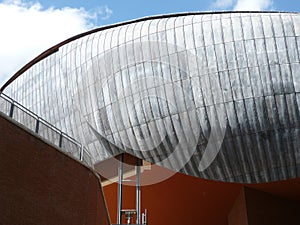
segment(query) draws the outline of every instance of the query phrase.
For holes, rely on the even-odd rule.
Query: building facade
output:
[[[300,13],[254,12],[225,12],[223,13],[199,13],[168,15],[146,18],[94,30],[74,37],[55,46],[39,56],[22,69],[2,88],[3,92],[85,145],[92,156],[95,164],[120,153],[125,152],[153,163],[193,176],[215,180],[245,183],[256,183],[283,180],[300,176],[300,46]]]

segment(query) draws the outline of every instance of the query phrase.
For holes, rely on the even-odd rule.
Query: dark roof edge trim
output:
[[[61,42],[45,51],[39,55],[31,61],[24,66],[18,71],[1,87],[0,92],[0,93],[4,91],[4,89],[22,74],[31,67],[35,64],[54,53],[58,51],[60,47],[84,36],[101,31],[121,26],[130,24],[144,21],[154,19],[159,19],[176,17],[180,16],[199,15],[215,14],[240,13],[284,13],[299,14],[299,12],[295,12],[273,11],[222,11],[212,12],[206,11],[208,12],[188,12],[169,14],[158,15],[146,17],[144,17],[136,19],[105,26],[97,28],[91,30],[74,36],[65,40],[65,41]]]

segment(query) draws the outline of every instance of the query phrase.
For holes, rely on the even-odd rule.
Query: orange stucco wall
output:
[[[148,225],[163,225],[167,224],[178,225],[186,224],[193,225],[197,225],[201,224],[208,225],[228,225],[235,224],[234,221],[240,222],[242,217],[246,221],[249,208],[253,209],[257,208],[256,204],[262,204],[257,201],[246,206],[246,202],[242,202],[238,207],[240,210],[242,206],[241,214],[239,218],[233,219],[230,215],[235,209],[236,202],[245,188],[251,188],[251,190],[256,190],[260,193],[267,193],[277,198],[287,199],[281,202],[286,202],[290,199],[297,201],[296,206],[300,208],[300,178],[284,181],[269,183],[249,185],[245,185],[233,183],[227,183],[210,181],[178,173],[163,182],[147,186],[142,186],[142,211],[148,209]],[[114,183],[103,187],[112,223],[115,223],[117,215],[117,184]],[[124,186],[123,209],[135,209],[135,187],[129,186]],[[155,178],[157,174],[170,173],[167,169],[152,164],[152,169],[141,174],[144,180]],[[277,207],[272,207],[268,212],[270,216],[273,213],[277,214]],[[261,202],[265,202],[265,195],[262,194]],[[251,219],[255,218],[253,213]],[[235,218],[237,214],[232,214]],[[250,224],[255,225],[255,223]]]
[[[192,225],[206,224],[213,225],[227,225],[227,216],[230,211],[235,199],[241,190],[242,186],[238,184],[232,184],[208,181],[201,179],[177,173],[174,176],[160,183],[142,187],[142,212],[146,208],[148,211],[148,222],[152,225],[168,224],[177,225],[187,224]],[[116,223],[117,211],[117,183],[103,187],[112,223]],[[124,186],[123,195],[123,208],[128,209],[135,209],[135,187],[129,186]],[[166,169],[152,165],[152,170],[144,172],[141,176],[147,176],[147,173],[163,173]]]

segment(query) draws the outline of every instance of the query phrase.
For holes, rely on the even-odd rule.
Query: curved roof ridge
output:
[[[244,13],[281,13],[300,14],[300,12],[273,11],[206,11],[202,12],[198,11],[199,12],[183,12],[167,14],[148,16],[127,21],[104,26],[93,29],[76,35],[69,38],[51,47],[30,61],[14,74],[0,89],[0,93],[3,92],[6,87],[22,74],[28,69],[35,64],[52,54],[58,51],[60,47],[71,42],[75,40],[83,37],[90,34],[109,29],[130,24],[149,20],[154,19],[159,19],[176,17],[181,16],[197,15],[220,14],[237,13],[235,14]]]

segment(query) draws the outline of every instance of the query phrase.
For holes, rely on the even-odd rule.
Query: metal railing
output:
[[[37,134],[51,143],[62,149],[66,153],[81,161],[89,167],[93,167],[92,157],[84,146],[73,138],[71,137],[37,115],[8,96],[3,93],[0,93],[0,111]]]

